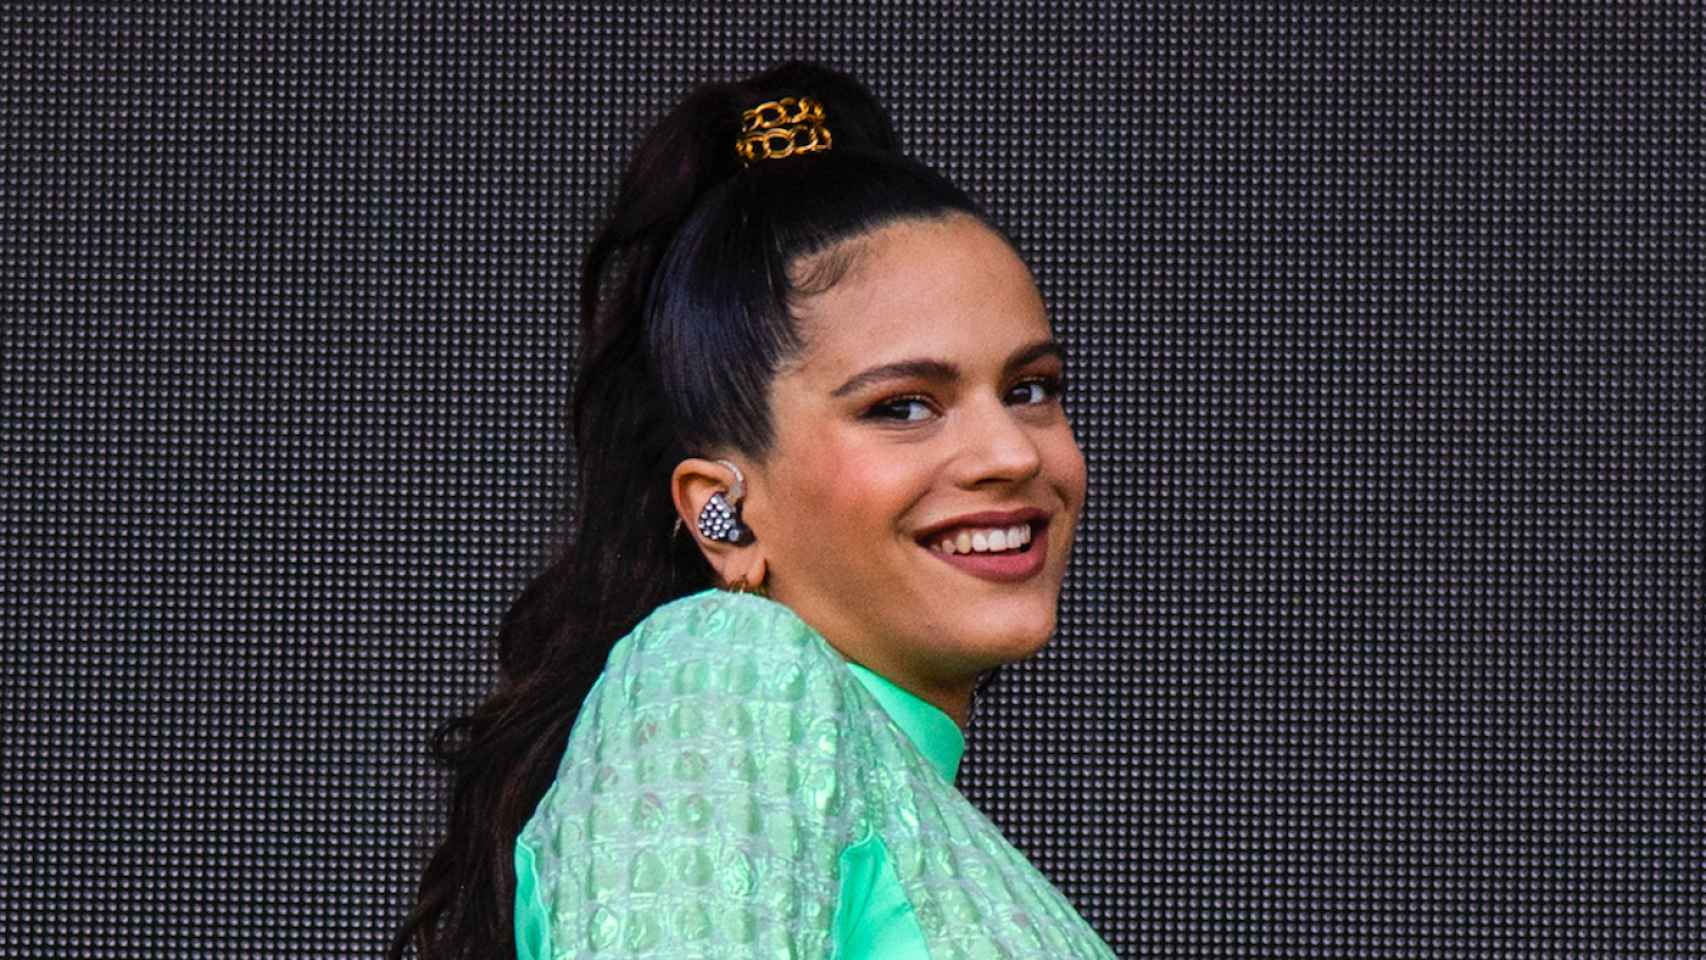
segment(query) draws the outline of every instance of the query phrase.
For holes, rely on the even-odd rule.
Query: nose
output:
[[[961,422],[960,443],[955,460],[957,484],[967,488],[989,483],[1024,481],[1036,476],[1041,469],[1042,453],[1030,429],[1015,416],[1014,409],[993,398],[989,402],[977,404],[966,410]]]

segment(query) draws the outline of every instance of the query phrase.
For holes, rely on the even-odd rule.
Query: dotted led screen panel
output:
[[[1706,753],[1703,749],[1702,15],[1693,4],[1139,5],[979,3],[10,4],[0,16],[0,290],[0,601],[4,601],[0,956],[371,956],[400,917],[442,809],[424,738],[488,687],[495,619],[543,556],[572,457],[562,438],[579,258],[637,135],[691,85],[806,56],[849,69],[886,101],[907,146],[984,202],[1032,264],[1072,363],[1069,404],[1091,471],[1091,497],[1053,646],[1004,674],[980,705],[962,785],[1125,956],[1350,957],[1701,956],[1706,950]]]

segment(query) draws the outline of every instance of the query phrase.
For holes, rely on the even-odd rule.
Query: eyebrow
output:
[[[831,392],[831,396],[838,398],[860,391],[878,383],[901,379],[920,379],[936,381],[952,381],[960,376],[959,368],[951,363],[932,359],[909,359],[871,367],[856,374]],[[1011,355],[1004,365],[1004,372],[1009,372],[1046,356],[1053,356],[1065,362],[1065,351],[1057,341],[1051,339],[1036,342],[1020,348]]]

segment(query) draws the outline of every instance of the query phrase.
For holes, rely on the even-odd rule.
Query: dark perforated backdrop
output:
[[[628,147],[694,81],[740,75],[796,54],[850,68],[886,99],[909,146],[986,201],[1032,261],[1073,359],[1072,411],[1092,467],[1092,497],[1056,643],[1039,660],[1008,671],[980,711],[964,786],[1126,956],[1353,957],[1699,956],[1706,952],[1706,790],[1702,769],[1702,16],[1694,4],[1121,5],[1063,0],[969,5],[804,3],[628,4],[10,4],[0,16],[0,280],[5,321],[0,367],[0,603],[4,603],[0,956],[348,956],[373,953],[398,915],[441,812],[423,738],[487,686],[494,621],[542,555],[571,455],[557,434],[573,349],[574,269]]]

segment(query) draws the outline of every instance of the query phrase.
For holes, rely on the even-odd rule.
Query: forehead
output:
[[[1029,271],[1003,237],[973,217],[957,214],[946,218],[897,222],[846,243],[823,256],[845,257],[846,271],[829,289],[806,298],[795,307],[803,348],[782,375],[811,379],[844,376],[850,369],[903,359],[932,358],[973,366],[983,355],[1005,358],[1014,347],[1049,337],[1047,313]]]

